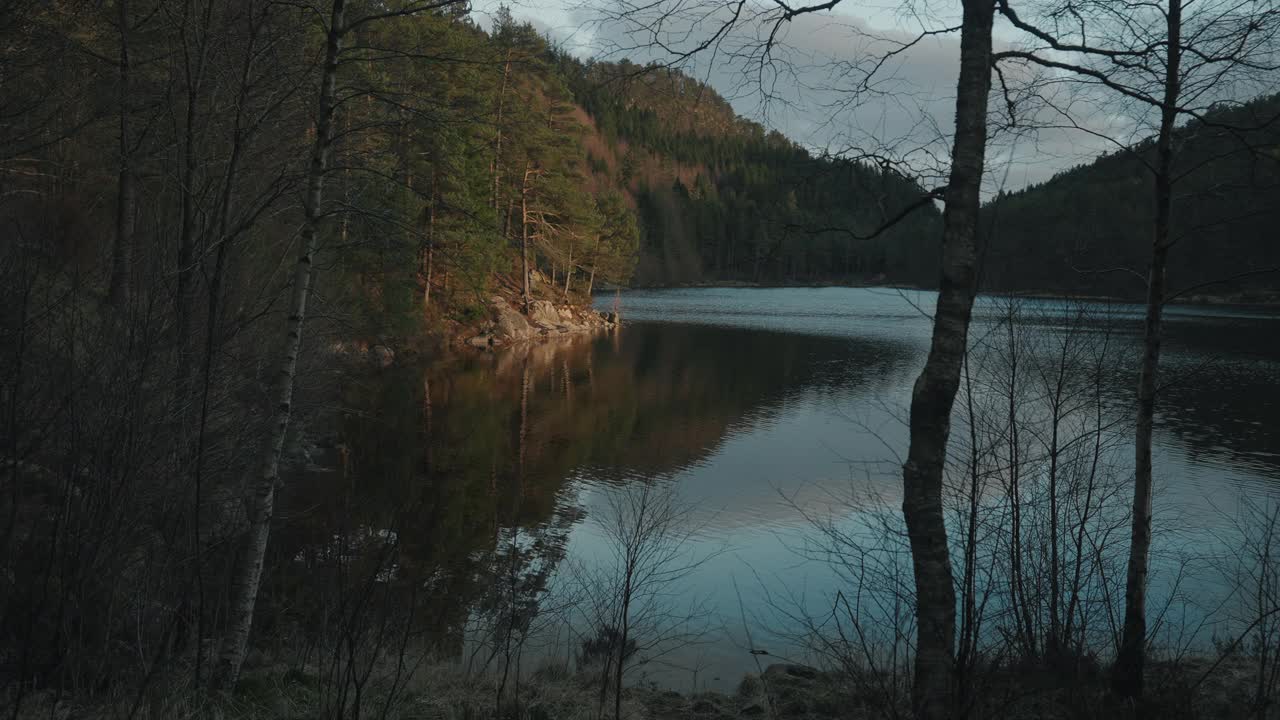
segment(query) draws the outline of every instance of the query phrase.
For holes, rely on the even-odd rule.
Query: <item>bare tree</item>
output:
[[[1241,510],[1234,519],[1238,537],[1225,539],[1241,551],[1229,568],[1229,575],[1225,579],[1238,593],[1242,612],[1237,621],[1244,628],[1232,643],[1227,646],[1227,655],[1243,650],[1253,665],[1252,711],[1257,720],[1263,720],[1272,716],[1274,707],[1280,697],[1280,505],[1245,498]]]
[[[331,146],[338,60],[345,28],[345,0],[333,0],[329,15],[325,57],[322,70],[315,139],[312,149],[304,206],[304,222],[299,253],[293,277],[293,287],[286,336],[274,389],[275,405],[259,473],[248,496],[249,518],[248,544],[237,567],[231,591],[232,597],[227,636],[223,640],[215,676],[215,685],[224,688],[233,686],[238,677],[246,653],[270,530],[281,455],[291,416],[294,383],[313,274],[313,261],[319,245],[319,224],[325,176]]]
[[[584,571],[583,576],[589,586],[587,616],[591,654],[603,661],[599,711],[602,716],[608,692],[612,690],[614,718],[620,718],[624,677],[636,664],[660,661],[666,655],[697,640],[705,631],[706,611],[696,599],[679,604],[672,595],[672,587],[695,571],[713,555],[696,553],[693,547],[698,529],[692,507],[681,500],[672,487],[653,481],[643,481],[624,487],[608,489],[598,516],[593,519],[609,546],[598,567]]]
[[[910,416],[910,444],[903,470],[903,513],[909,534],[916,587],[917,636],[913,688],[914,713],[921,718],[944,718],[950,714],[954,668],[955,598],[943,507],[943,478],[952,409],[960,381],[977,278],[977,232],[988,132],[988,102],[992,78],[992,31],[996,7],[995,0],[964,0],[960,34],[960,52],[950,170],[945,189],[927,195],[944,197],[941,275],[929,355],[913,389]],[[779,1],[754,7],[743,3],[624,3],[621,9],[604,12],[608,20],[646,34],[653,46],[666,50],[672,63],[682,62],[702,52],[719,52],[735,29],[747,27],[747,40],[728,51],[736,58],[748,60],[761,93],[772,97],[764,79],[778,68],[774,53],[783,27],[796,18],[837,8],[841,0],[793,6]],[[871,81],[887,60],[915,44],[907,41],[866,68],[857,68],[861,92],[871,92]],[[694,27],[711,22],[698,33],[676,33],[674,37],[688,41],[690,46],[673,45],[671,27]],[[942,31],[923,31],[921,38],[935,34]]]
[[[232,585],[228,629],[222,643],[215,685],[223,688],[235,683],[246,652],[271,524],[276,486],[279,482],[280,461],[291,418],[294,386],[314,271],[314,260],[320,244],[321,222],[324,215],[324,185],[335,133],[334,122],[338,103],[337,82],[344,40],[348,33],[372,22],[422,13],[456,4],[460,0],[438,0],[431,2],[412,2],[390,8],[376,8],[352,20],[346,18],[346,0],[333,0],[329,8],[325,37],[325,52],[321,67],[314,140],[310,152],[298,256],[295,264],[285,333],[272,394],[274,403],[258,475],[252,482],[246,500],[249,522],[247,547],[237,564]]]
[[[1030,63],[1071,74],[1158,114],[1153,156],[1143,160],[1152,176],[1152,216],[1150,264],[1145,275],[1146,307],[1137,397],[1131,539],[1127,577],[1124,627],[1112,678],[1114,691],[1123,698],[1141,697],[1147,640],[1147,601],[1153,496],[1152,449],[1161,347],[1163,307],[1175,295],[1167,289],[1166,270],[1169,251],[1192,229],[1175,230],[1174,187],[1177,180],[1191,170],[1180,170],[1175,163],[1179,141],[1177,124],[1180,118],[1203,120],[1206,107],[1220,100],[1221,85],[1239,77],[1277,70],[1275,37],[1280,29],[1280,11],[1271,2],[1217,2],[1195,6],[1193,16],[1185,16],[1183,0],[1169,0],[1159,7],[1144,3],[1088,3],[1070,8],[1071,24],[1057,22],[1056,5],[1040,9],[1049,20],[1043,25],[1019,13],[1008,0],[1000,0],[1000,11],[1015,27],[1031,36],[1034,48],[1001,51],[995,60]]]
[[[993,5],[985,0],[965,0],[961,36],[961,54],[956,106],[956,129],[944,216],[942,272],[929,355],[912,391],[908,456],[903,468],[904,487],[903,511],[911,544],[916,590],[918,636],[912,701],[918,718],[948,718],[951,709],[955,634],[955,599],[942,500],[943,478],[951,414],[967,346],[969,321],[976,287],[976,237],[987,133],[987,110],[991,81]]]
[[[1114,540],[1129,524],[1117,454],[1128,425],[1109,403],[1107,378],[1121,355],[1104,319],[1078,303],[1051,304],[1005,298],[990,302],[996,312],[975,332],[965,359],[954,440],[948,452],[943,499],[947,519],[956,532],[948,537],[955,568],[958,599],[956,693],[949,711],[960,717],[984,717],[998,708],[1038,696],[1012,668],[1048,667],[1068,686],[1088,674],[1092,649],[1110,640],[1109,599],[1120,594],[1115,579],[1123,570],[1123,556]],[[818,533],[799,550],[802,556],[829,565],[841,580],[825,606],[815,609],[798,598],[783,597],[771,603],[806,643],[854,683],[860,697],[874,698],[874,711],[885,716],[907,716],[910,669],[909,637],[914,633],[914,590],[906,560],[910,555],[902,519],[882,496],[855,483],[851,494],[831,496],[829,515],[797,508]]]

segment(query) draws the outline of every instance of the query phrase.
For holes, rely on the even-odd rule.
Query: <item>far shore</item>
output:
[[[623,290],[653,290],[709,288],[740,289],[810,289],[833,288],[878,289],[922,292],[935,290],[935,288],[898,284],[886,284],[826,281],[820,282],[786,282],[776,283],[741,281],[701,281],[694,282],[637,285]],[[1178,298],[1167,305],[1199,306],[1280,307],[1280,289],[1261,295],[1246,293],[1213,294],[1209,293],[1199,293]],[[1013,297],[1031,299],[1088,301],[1092,302],[1140,305],[1145,304],[1143,298],[1108,295],[1074,294],[1034,291],[1014,291],[984,292],[980,291],[978,296]],[[597,290],[594,297],[608,297],[616,292],[617,288]]]

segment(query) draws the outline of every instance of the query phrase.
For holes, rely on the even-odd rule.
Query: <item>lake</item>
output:
[[[601,310],[619,305],[625,324],[617,333],[455,357],[426,368],[403,366],[349,385],[343,433],[361,493],[320,493],[338,499],[283,534],[284,554],[326,537],[335,523],[396,530],[399,575],[413,575],[433,631],[459,657],[475,659],[486,632],[475,618],[493,604],[494,566],[519,568],[524,589],[561,614],[530,627],[540,654],[572,658],[580,644],[570,590],[611,562],[609,534],[599,521],[619,492],[645,484],[675,494],[682,505],[680,562],[696,562],[662,594],[667,620],[682,612],[697,621],[633,672],[632,679],[678,688],[730,688],[747,672],[779,660],[816,661],[799,627],[829,612],[837,591],[849,592],[851,566],[817,556],[830,527],[870,534],[896,512],[910,391],[928,348],[933,293],[887,289],[709,289],[634,291],[597,298]],[[1155,448],[1157,539],[1152,581],[1156,631],[1172,646],[1204,644],[1213,633],[1226,586],[1221,559],[1232,555],[1243,501],[1280,501],[1280,315],[1268,308],[1189,306],[1169,308]],[[1006,404],[1030,428],[1016,444],[1024,459],[1006,464],[998,449],[989,452],[982,495],[983,513],[1005,513],[1024,506],[1028,539],[1041,529],[1032,505],[1045,471],[1025,469],[1019,503],[1007,503],[1008,467],[1028,467],[1032,447],[1046,447],[1044,368],[1060,369],[1072,415],[1062,428],[1098,427],[1069,453],[1093,446],[1090,457],[1071,455],[1076,478],[1084,466],[1098,480],[1098,509],[1079,525],[1113,538],[1113,559],[1098,562],[1098,588],[1116,589],[1115,561],[1128,545],[1122,516],[1129,502],[1130,418],[1142,308],[1132,304],[983,298],[976,304],[969,381],[974,407],[971,424],[959,399],[952,435],[957,487],[964,487],[967,448],[1004,438],[1012,424],[997,421]],[[1091,632],[1106,637],[1102,608]],[[995,589],[998,571],[982,581]]]

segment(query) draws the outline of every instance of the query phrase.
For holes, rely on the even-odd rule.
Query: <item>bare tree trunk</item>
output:
[[[570,284],[573,273],[573,248],[570,246],[569,256],[566,268],[564,291],[564,299],[567,303],[569,296]]]
[[[944,219],[941,276],[930,353],[913,389],[910,416],[910,446],[903,470],[904,486],[903,511],[911,547],[916,588],[918,633],[912,703],[916,717],[924,719],[946,718],[949,714],[954,669],[955,599],[942,502],[942,483],[951,414],[964,360],[976,278],[976,234],[986,142],[987,104],[991,81],[991,50],[994,7],[992,0],[964,0],[960,66],[956,105],[956,129]]]
[[[1019,351],[1015,326],[1017,318],[1015,309],[1011,306],[1005,320],[1007,328],[1007,355],[1009,379],[1006,391],[1008,436],[1008,474],[1007,493],[1009,497],[1009,536],[1010,608],[1013,614],[1016,631],[1015,635],[1024,653],[1035,655],[1033,622],[1029,605],[1027,601],[1022,564],[1021,473],[1022,461],[1020,450],[1019,418],[1017,414],[1019,365]]]
[[[188,356],[191,351],[192,318],[195,296],[197,254],[196,250],[198,205],[197,198],[197,178],[200,168],[196,145],[197,141],[196,125],[207,57],[213,2],[205,4],[202,19],[202,25],[195,41],[197,54],[195,58],[185,57],[191,48],[183,45],[185,77],[187,83],[183,135],[183,171],[180,191],[182,195],[181,214],[181,226],[178,253],[177,282],[177,331],[180,354],[179,363],[179,392],[185,394],[190,374]]]
[[[1144,330],[1143,350],[1137,394],[1134,494],[1132,512],[1131,543],[1126,583],[1124,624],[1121,643],[1112,675],[1112,689],[1120,698],[1140,698],[1142,694],[1146,643],[1146,596],[1150,546],[1153,484],[1152,469],[1152,442],[1158,367],[1160,358],[1162,313],[1165,290],[1166,262],[1171,236],[1173,137],[1177,115],[1177,103],[1180,92],[1181,28],[1182,0],[1169,0],[1167,13],[1168,33],[1164,95],[1157,146],[1157,164],[1154,182],[1155,215]]]
[[[294,271],[291,305],[279,372],[273,389],[277,401],[262,459],[261,470],[253,486],[248,508],[249,524],[247,547],[239,559],[232,581],[227,635],[223,640],[215,676],[215,688],[231,688],[236,681],[246,653],[272,519],[275,490],[279,473],[279,462],[291,417],[293,389],[313,272],[313,259],[318,247],[318,226],[323,195],[323,187],[330,151],[338,59],[344,28],[345,0],[333,0],[322,73],[315,137],[308,174],[300,252]]]
[[[618,654],[614,680],[614,700],[615,720],[621,720],[621,705],[623,681],[628,642],[630,638],[630,604],[632,599],[633,561],[629,559],[622,597],[622,605],[620,613],[620,626],[618,636]],[[636,550],[628,549],[629,557]]]
[[[117,0],[119,31],[119,98],[118,102],[119,118],[119,167],[116,240],[112,255],[112,263],[107,302],[116,307],[122,307],[128,304],[130,297],[135,227],[134,210],[136,202],[136,193],[131,165],[130,130],[130,115],[128,107],[130,96],[130,74],[128,0]]]
[[[492,163],[492,196],[491,201],[492,207],[496,209],[498,205],[501,171],[502,127],[505,99],[510,75],[512,55],[512,51],[508,49],[505,62],[497,110],[494,157]]]
[[[351,150],[347,150],[348,156],[338,158],[339,165],[342,169],[340,179],[340,197],[342,198],[339,225],[339,247],[347,247],[349,240],[350,208],[352,203],[351,180],[351,170],[349,160]],[[343,135],[349,135],[351,130],[351,116],[348,112],[344,117]]]
[[[1071,592],[1065,614],[1064,638],[1072,638],[1075,632],[1075,615],[1081,596],[1081,575],[1083,571],[1085,541],[1102,454],[1103,434],[1104,429],[1102,392],[1100,387],[1102,376],[1100,369],[1095,369],[1093,382],[1094,428],[1092,432],[1094,440],[1085,494],[1084,507],[1078,518],[1077,530],[1073,541],[1075,557]]]
[[[528,217],[527,200],[528,186],[531,170],[527,162],[521,186],[521,215],[522,219],[521,236],[522,288],[523,303],[527,312],[531,299],[529,281],[528,236]]]
[[[968,421],[970,452],[969,461],[968,515],[966,526],[962,596],[961,638],[956,661],[956,674],[963,674],[973,663],[977,654],[978,620],[977,587],[976,578],[978,554],[978,529],[981,491],[980,450],[977,435],[976,418],[974,410],[974,393],[969,365],[967,359],[962,367],[965,385],[966,414]],[[964,703],[968,701],[967,693],[962,693],[957,699]]]
[[[428,207],[428,226],[426,255],[424,273],[424,285],[423,306],[424,314],[429,311],[430,298],[433,269],[436,192],[437,186],[435,172],[433,169],[431,198]]]
[[[614,652],[608,652],[603,668],[597,706],[597,718],[603,720],[605,713],[605,705],[607,698],[610,681],[613,677],[612,672],[612,665],[614,658]]]
[[[249,90],[249,74],[255,58],[256,31],[251,30],[242,68],[230,151],[218,205],[218,215],[214,235],[217,249],[214,272],[207,287],[205,348],[201,378],[201,392],[196,451],[194,459],[194,497],[192,501],[192,545],[195,562],[193,582],[196,588],[196,617],[193,627],[195,641],[194,686],[201,687],[206,656],[202,643],[205,636],[206,613],[205,608],[206,596],[201,543],[202,534],[200,516],[204,496],[203,487],[205,448],[210,408],[210,395],[214,357],[218,345],[220,297],[234,234],[230,229],[234,192],[241,158],[249,134],[256,132],[257,124],[246,128],[243,124]]]
[[[1051,429],[1049,455],[1050,464],[1048,490],[1049,494],[1050,548],[1050,606],[1049,611],[1050,629],[1045,648],[1046,654],[1055,662],[1062,659],[1061,651],[1067,643],[1062,633],[1063,624],[1061,616],[1061,565],[1060,554],[1058,486],[1059,481],[1060,427],[1062,421],[1067,365],[1068,345],[1072,339],[1069,331],[1063,339],[1051,399]]]
[[[598,259],[601,237],[597,235],[592,254],[592,261],[586,293],[588,305],[590,305],[591,301]]]

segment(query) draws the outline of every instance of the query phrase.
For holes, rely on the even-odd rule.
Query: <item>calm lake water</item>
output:
[[[807,660],[787,635],[789,613],[800,607],[819,615],[843,581],[829,565],[808,558],[804,548],[817,537],[813,519],[853,517],[867,509],[870,495],[896,509],[909,392],[928,347],[932,293],[883,289],[816,289],[690,289],[630,292],[597,300],[603,310],[619,302],[625,325],[617,333],[453,359],[431,369],[397,368],[353,389],[368,412],[352,414],[346,432],[374,527],[380,504],[412,509],[412,521],[399,520],[403,563],[430,577],[439,597],[432,612],[463,636],[468,614],[464,600],[485,594],[484,558],[511,546],[558,548],[531,574],[549,587],[606,562],[608,542],[598,522],[610,493],[642,481],[673,489],[691,509],[689,554],[705,561],[671,589],[672,606],[705,608],[700,639],[636,670],[633,680],[650,680],[680,689],[733,687],[743,673],[782,658]],[[1153,587],[1167,587],[1182,565],[1173,557],[1190,546],[1206,557],[1228,547],[1240,499],[1280,499],[1280,319],[1273,308],[1175,307],[1169,310],[1156,443],[1158,550]],[[1108,361],[1100,392],[1107,416],[1122,424],[1128,418],[1142,308],[1128,304],[1089,303],[1087,323],[1071,325],[1081,307],[1048,300],[1023,300],[1017,322],[1028,338],[1024,351],[1031,365],[1071,328],[1095,344],[1105,337]],[[975,309],[974,338],[998,348],[1009,301],[982,298]],[[1209,606],[1222,581],[1205,572],[1179,585],[1179,597]],[[1110,473],[1122,478],[1132,445],[1121,444],[1108,455]],[[556,632],[547,652],[571,655],[574,645]]]

